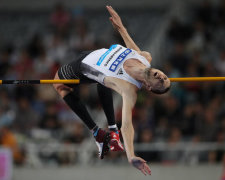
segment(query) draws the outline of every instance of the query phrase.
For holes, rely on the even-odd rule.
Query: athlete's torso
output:
[[[106,76],[109,77],[113,77],[124,80],[132,84],[133,84],[139,88],[141,88],[142,84],[141,82],[136,80],[128,74],[126,72],[124,69],[123,64],[129,59],[136,59],[138,60],[147,67],[150,67],[150,63],[146,60],[146,58],[138,54],[135,50],[129,49],[117,44],[118,45],[113,45],[108,49],[102,49],[96,50],[91,53],[83,59],[81,64],[86,67],[83,70],[84,75],[91,79],[92,79],[102,84],[104,84],[104,79]]]

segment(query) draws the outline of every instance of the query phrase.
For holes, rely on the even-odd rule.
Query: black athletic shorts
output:
[[[84,58],[93,51],[84,51],[73,61],[67,64],[63,65],[59,68],[58,73],[59,79],[80,79],[80,84],[95,83],[97,83],[97,81],[95,81],[83,75],[81,67],[81,63]],[[78,85],[76,84],[64,84],[72,88],[76,87]]]

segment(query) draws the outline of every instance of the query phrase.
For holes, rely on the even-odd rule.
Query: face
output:
[[[161,71],[157,69],[151,68],[150,71],[150,79],[149,77],[148,82],[145,83],[147,89],[149,90],[154,89],[158,89],[163,87],[166,88],[170,86],[170,81],[168,77]]]

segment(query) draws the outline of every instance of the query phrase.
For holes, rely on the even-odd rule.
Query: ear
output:
[[[152,89],[152,87],[150,86],[145,87],[147,88],[147,90],[151,91]]]

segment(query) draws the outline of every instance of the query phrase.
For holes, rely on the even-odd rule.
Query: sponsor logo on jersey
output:
[[[115,72],[120,63],[125,59],[128,54],[132,52],[132,50],[131,49],[127,49],[123,52],[122,52],[112,64],[109,69],[110,71]]]
[[[123,48],[121,47],[118,49],[112,54],[104,65],[105,66],[109,65],[108,64],[112,59],[115,55],[117,53]]]
[[[116,43],[115,45],[113,45],[100,57],[97,63],[98,66],[100,66],[103,61],[108,54],[114,49],[118,46],[117,45]]]
[[[120,68],[117,74],[118,75],[123,75],[123,71],[122,68]]]

